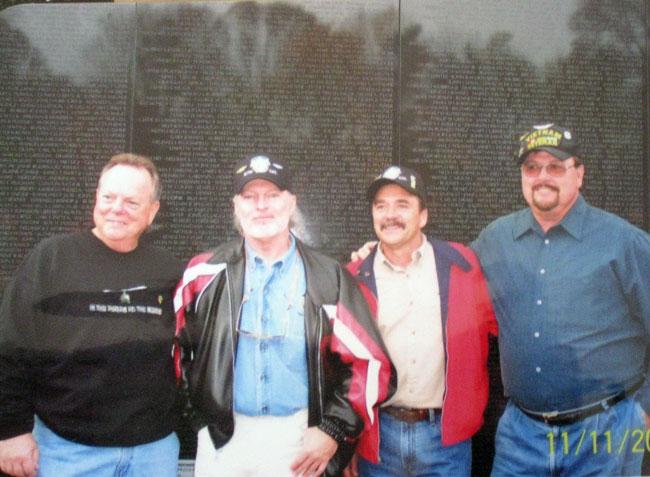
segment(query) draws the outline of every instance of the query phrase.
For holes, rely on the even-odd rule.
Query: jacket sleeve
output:
[[[215,277],[223,269],[223,265],[212,265],[207,262],[212,257],[212,253],[207,252],[191,259],[186,268],[180,281],[177,285],[174,295],[174,307],[176,318],[174,346],[172,356],[173,356],[176,379],[179,386],[187,385],[184,375],[193,358],[193,344],[187,329],[187,319],[201,292]]]
[[[347,368],[347,378],[340,381],[325,404],[323,423],[318,427],[339,440],[357,438],[364,429],[370,428],[377,419],[378,405],[394,394],[396,386],[396,373],[375,323],[365,301],[353,279],[346,270],[339,268],[340,277],[338,302],[334,305],[323,305],[333,331],[328,343],[329,351],[339,357],[341,366]]]
[[[42,269],[40,247],[36,247],[28,256],[5,289],[0,309],[0,441],[32,431],[34,411],[32,403],[32,394],[34,367],[33,357],[34,353],[33,314],[35,310],[35,290],[39,281],[39,270]]]
[[[471,249],[465,248],[467,252],[465,255],[472,265],[475,276],[475,296],[477,307],[479,311],[479,316],[483,318],[489,334],[495,336],[498,334],[498,326],[493,306],[486,279],[483,273],[481,265],[476,254]]]

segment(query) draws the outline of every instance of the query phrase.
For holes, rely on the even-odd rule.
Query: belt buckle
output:
[[[543,420],[546,424],[549,424],[549,420],[550,420],[558,416],[559,415],[559,411],[555,411],[542,413],[541,416]]]
[[[426,410],[406,408],[401,408],[400,413],[404,421],[412,424],[426,419],[428,417],[428,413]],[[427,415],[425,418],[425,414]]]
[[[413,424],[413,423],[425,420],[430,420],[431,414],[429,409],[417,409],[388,406],[384,411],[401,421]]]
[[[610,400],[614,399],[615,397],[613,398],[608,398],[604,399],[597,403],[601,408],[601,411],[606,411],[611,407],[610,402]]]

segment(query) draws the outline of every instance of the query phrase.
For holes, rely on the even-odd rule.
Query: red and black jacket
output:
[[[326,475],[338,475],[347,464],[354,450],[357,438],[365,428],[371,428],[377,420],[377,405],[390,397],[395,389],[396,375],[373,319],[354,281],[340,264],[296,240],[298,250],[306,272],[305,323],[308,363],[309,395],[308,426],[318,426],[330,435],[341,436],[339,448],[327,467]],[[233,400],[233,373],[237,343],[237,323],[240,318],[244,282],[245,256],[242,240],[236,240],[193,258],[188,265],[175,294],[175,308],[177,312],[177,336],[182,345],[186,359],[183,369],[189,388],[190,401],[194,412],[195,427],[207,426],[216,449],[227,443],[234,433]]]
[[[483,413],[487,403],[489,378],[487,369],[488,345],[488,334],[497,335],[497,325],[486,283],[477,258],[469,248],[457,243],[435,240],[430,240],[434,250],[440,297],[443,338],[446,362],[445,389],[442,412],[442,443],[446,446],[458,443],[471,437],[483,425]],[[366,259],[351,262],[347,267],[357,280],[358,284],[368,303],[372,313],[377,317],[377,291],[373,265],[376,252],[375,248]],[[357,452],[367,460],[377,462],[379,429],[375,426],[364,432]]]

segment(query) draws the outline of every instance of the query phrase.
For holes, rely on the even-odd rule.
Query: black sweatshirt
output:
[[[40,242],[29,255],[5,290],[0,312],[0,440],[32,431],[34,413],[54,432],[67,439],[89,445],[114,446],[130,446],[155,441],[173,432],[176,416],[176,391],[170,354],[174,328],[172,291],[181,274],[182,264],[166,251],[142,243],[131,253],[118,253],[108,248],[89,231],[80,233],[56,236]]]

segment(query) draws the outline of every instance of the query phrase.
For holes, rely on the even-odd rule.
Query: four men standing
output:
[[[359,285],[336,262],[307,247],[290,232],[298,210],[286,167],[262,155],[241,162],[234,176],[234,216],[243,238],[193,258],[175,294],[176,330],[186,355],[184,371],[200,431],[196,475],[252,472],[261,475],[335,475],[343,470],[358,443],[359,471],[364,475],[391,475],[432,470],[445,474],[468,474],[470,467],[470,437],[480,428],[487,397],[487,337],[499,321],[502,376],[510,402],[498,427],[493,475],[640,474],[641,459],[632,442],[635,431],[646,433],[643,409],[650,412],[650,397],[645,380],[650,319],[650,242],[648,234],[613,215],[590,206],[579,193],[585,172],[572,132],[551,124],[537,127],[522,137],[519,153],[523,194],[530,208],[500,218],[486,228],[472,245],[480,259],[494,305],[493,313],[480,266],[472,251],[458,244],[426,239],[421,230],[428,221],[424,184],[415,170],[391,166],[367,189],[379,246],[368,258],[348,265]],[[0,311],[0,470],[17,476],[116,473],[175,475],[178,442],[173,432],[176,397],[169,354],[173,324],[169,289],[179,274],[179,264],[170,254],[139,242],[159,208],[160,181],[150,160],[126,153],[110,159],[98,182],[93,232],[56,236],[36,246],[5,291]]]

